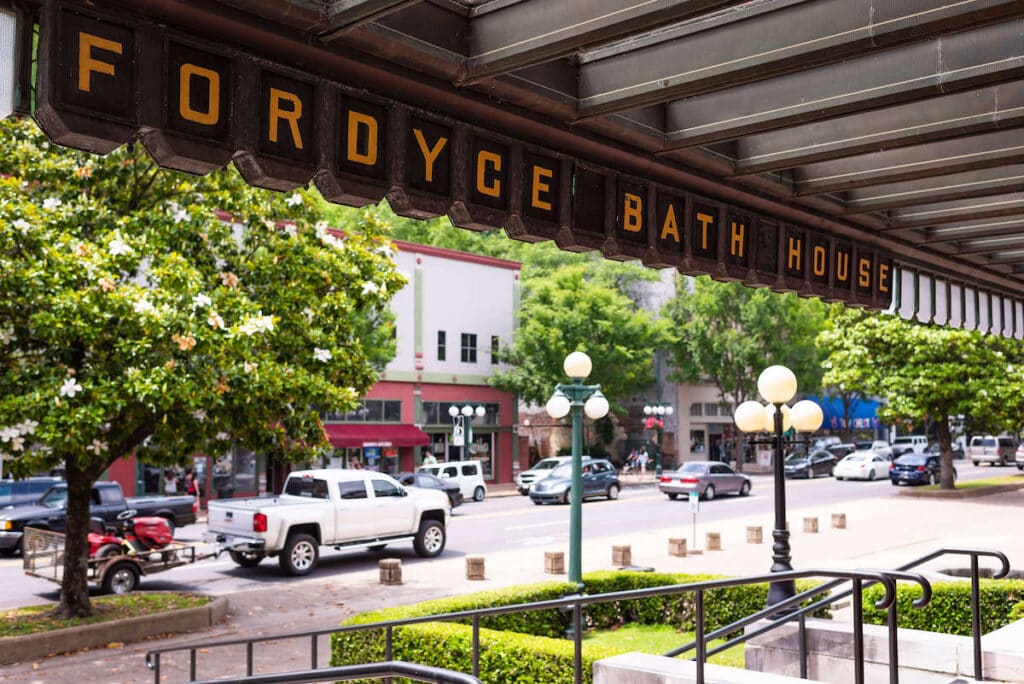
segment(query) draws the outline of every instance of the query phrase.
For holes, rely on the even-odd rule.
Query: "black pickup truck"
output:
[[[193,507],[194,497],[187,495],[177,496],[125,497],[118,482],[101,482],[94,483],[91,492],[90,515],[112,523],[116,521],[118,514],[128,510],[134,510],[138,516],[154,516],[166,518],[173,528],[193,523],[197,520]],[[19,506],[0,510],[0,553],[11,555],[20,551],[23,529],[27,526],[61,532],[65,531],[67,488],[65,483],[60,483],[47,490],[35,504]]]

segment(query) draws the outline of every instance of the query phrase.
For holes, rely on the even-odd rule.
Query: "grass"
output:
[[[50,613],[56,605],[52,604],[17,608],[12,610],[0,612],[0,637],[20,636],[90,624],[94,624],[180,609],[202,606],[210,601],[209,597],[188,594],[166,593],[133,593],[128,595],[100,597],[91,600],[94,616],[87,618],[64,619],[53,617]]]
[[[962,490],[982,488],[990,486],[1021,483],[1024,483],[1024,473],[969,481],[956,482],[955,487],[956,490]],[[926,485],[923,489],[939,491],[940,485]]]
[[[681,632],[670,626],[664,625],[644,625],[632,624],[616,629],[587,632],[586,641],[597,645],[659,655],[687,643],[693,639],[693,633]],[[743,669],[745,665],[744,658],[744,647],[740,644],[710,658],[708,662],[720,665]],[[710,646],[716,646],[724,642],[721,640],[710,642]],[[694,652],[686,654],[692,656]]]

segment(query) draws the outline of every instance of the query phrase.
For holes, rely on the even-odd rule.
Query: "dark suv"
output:
[[[926,453],[922,454],[910,453],[898,457],[890,467],[889,475],[891,483],[895,486],[902,484],[915,485],[935,484],[939,482],[941,470],[940,458],[937,454]],[[957,474],[954,467],[953,473],[955,481]]]

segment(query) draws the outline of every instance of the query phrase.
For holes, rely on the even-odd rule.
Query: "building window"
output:
[[[704,415],[709,417],[713,417],[718,415],[718,403],[704,403]]]
[[[728,403],[722,403],[719,407],[720,415],[725,416],[731,416],[734,412],[732,405]]]
[[[700,402],[691,404],[689,413],[691,417],[701,417],[703,414],[703,406]]]
[[[401,400],[365,399],[354,409],[346,413],[336,412],[321,412],[321,419],[325,422],[357,422],[380,423],[401,423]]]
[[[437,361],[446,361],[446,332],[439,330],[437,334]]]
[[[690,430],[690,451],[696,453],[703,453],[705,450],[705,434],[704,430]]]
[[[462,333],[461,338],[461,361],[464,363],[477,363],[477,334]]]
[[[498,364],[499,360],[499,337],[495,335],[491,337],[491,364]]]

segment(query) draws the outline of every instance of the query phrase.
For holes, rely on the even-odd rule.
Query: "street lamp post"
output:
[[[656,420],[657,451],[655,457],[655,472],[656,476],[660,477],[663,471],[662,450],[662,439],[665,417],[673,415],[674,410],[673,406],[669,404],[658,402],[659,403],[644,405],[643,410],[645,415]]]
[[[481,405],[474,407],[468,404],[465,405],[460,408],[453,404],[449,407],[448,412],[453,421],[453,432],[456,437],[461,429],[462,437],[462,447],[460,460],[467,460],[470,455],[470,448],[472,441],[472,433],[471,422],[474,417],[483,417],[486,412],[485,408]]]
[[[735,410],[734,419],[739,430],[750,435],[749,441],[752,446],[759,444],[771,444],[774,448],[773,464],[775,505],[774,509],[773,558],[772,572],[792,571],[789,540],[790,534],[787,528],[784,469],[783,465],[785,445],[796,443],[808,444],[811,433],[819,429],[823,421],[823,414],[819,405],[809,400],[798,401],[791,409],[787,404],[796,394],[797,382],[794,373],[784,366],[774,365],[763,370],[757,381],[759,393],[768,402],[766,406],[756,401],[744,401]],[[771,606],[796,595],[794,580],[785,580],[771,583],[768,594],[767,605]],[[783,434],[792,427],[805,436],[794,440],[787,440]],[[767,432],[769,438],[757,439],[753,434]]]
[[[584,352],[574,351],[566,357],[563,366],[565,373],[574,381],[568,384],[562,383],[556,385],[555,392],[546,404],[546,409],[551,418],[560,419],[571,413],[572,419],[572,483],[570,493],[570,543],[568,581],[577,585],[578,589],[583,589],[581,568],[582,500],[583,489],[581,460],[583,413],[594,420],[604,417],[609,411],[608,401],[600,391],[600,385],[586,385],[582,383],[592,370],[592,362]]]

